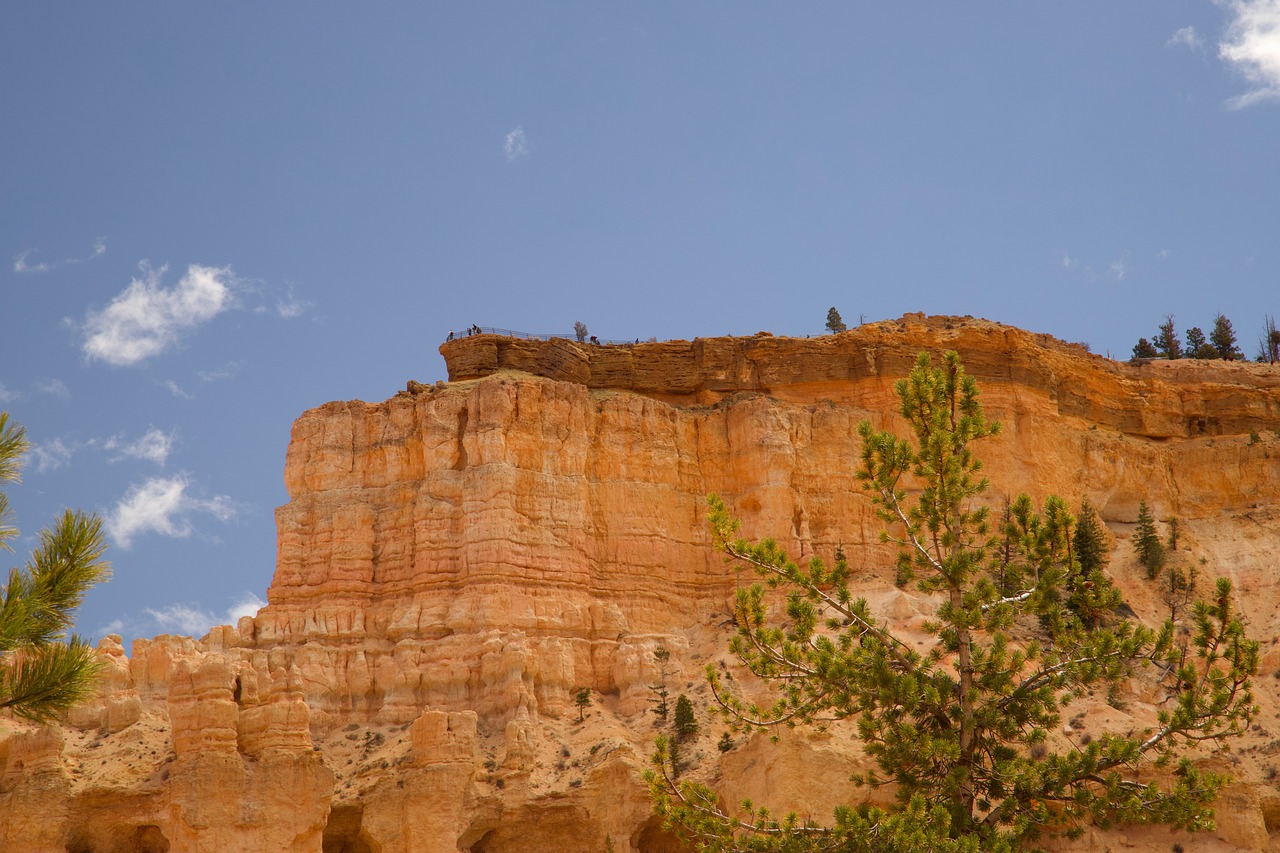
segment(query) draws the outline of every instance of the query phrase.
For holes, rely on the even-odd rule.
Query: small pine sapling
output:
[[[574,702],[578,709],[579,714],[578,721],[579,723],[583,722],[585,709],[591,705],[591,693],[590,688],[586,687],[575,688],[574,697]]]

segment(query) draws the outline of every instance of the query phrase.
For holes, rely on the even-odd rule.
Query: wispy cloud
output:
[[[1280,0],[1225,0],[1233,19],[1228,24],[1225,39],[1218,44],[1220,58],[1235,68],[1251,84],[1249,91],[1228,100],[1227,105],[1233,109],[1242,109],[1261,102],[1280,98]]]
[[[220,614],[193,604],[177,603],[158,608],[146,608],[142,617],[126,616],[114,619],[98,629],[97,634],[101,636],[129,631],[137,635],[174,632],[198,638],[204,636],[212,627],[222,624],[235,625],[243,616],[254,616],[267,603],[254,594],[246,591],[224,612]]]
[[[36,380],[35,385],[39,392],[65,401],[70,399],[71,395],[69,388],[62,380],[55,378],[41,379]]]
[[[21,394],[7,389],[4,385],[0,384],[0,404],[8,403],[20,399]]]
[[[289,288],[284,296],[276,301],[276,311],[281,318],[288,319],[294,319],[305,313],[311,306],[310,302],[300,299],[296,296],[292,288]]]
[[[106,238],[98,238],[88,255],[84,257],[74,257],[51,261],[28,262],[28,258],[35,254],[36,250],[28,249],[15,256],[13,268],[15,273],[43,273],[64,266],[83,263],[93,260],[106,253]]]
[[[526,159],[531,155],[527,139],[522,127],[516,127],[505,135],[503,149],[507,162],[515,162],[519,160]]]
[[[1061,258],[1061,267],[1068,270],[1079,264],[1077,260],[1071,257],[1068,253],[1064,252]]]
[[[173,380],[166,380],[164,384],[167,389],[176,397],[183,399],[190,400],[194,399],[194,396],[186,391]]]
[[[184,538],[192,533],[192,515],[207,514],[225,522],[235,515],[235,508],[229,496],[219,496],[206,500],[193,497],[186,493],[191,482],[185,474],[169,478],[155,477],[130,488],[106,518],[106,527],[113,541],[121,548],[128,549],[137,535],[152,533],[172,538]]]
[[[133,365],[159,354],[176,343],[181,333],[209,320],[231,307],[237,278],[229,267],[189,266],[187,272],[172,289],[166,289],[159,283],[167,267],[154,270],[144,263],[140,265],[142,273],[101,312],[90,311],[85,321],[83,350],[88,357],[119,366]]]
[[[78,446],[66,443],[62,438],[56,438],[50,441],[33,444],[30,449],[36,463],[36,470],[41,473],[61,468],[69,464],[74,453]]]
[[[1165,43],[1165,47],[1185,47],[1198,51],[1203,49],[1203,41],[1194,26],[1185,26],[1176,31]]]
[[[223,624],[235,625],[242,616],[254,616],[266,603],[252,593],[245,593],[226,610],[222,615],[186,604],[174,604],[158,609],[146,608],[145,613],[163,630],[175,631],[195,637],[201,637],[216,625]]]
[[[1110,263],[1107,269],[1107,276],[1116,281],[1123,281],[1128,273],[1127,253]]]
[[[1167,260],[1170,256],[1170,250],[1166,249],[1161,249],[1156,255],[1157,259],[1161,261]]]
[[[240,368],[241,363],[237,361],[226,363],[224,367],[211,370],[197,371],[196,376],[203,382],[211,382],[230,378]]]
[[[110,437],[103,444],[104,450],[113,451],[118,454],[108,461],[116,462],[125,459],[136,459],[153,462],[159,466],[164,467],[173,445],[173,435],[152,427],[143,436],[132,442],[127,442],[119,436]]]

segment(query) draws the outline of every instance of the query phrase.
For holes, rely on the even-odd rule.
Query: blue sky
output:
[[[0,12],[0,317],[0,405],[27,427],[34,448],[20,485],[9,489],[25,537],[11,563],[64,505],[99,511],[109,523],[115,576],[83,606],[78,629],[87,635],[198,632],[262,601],[274,567],[274,508],[287,500],[281,474],[292,420],[304,410],[333,399],[383,400],[412,380],[444,379],[439,341],[470,323],[539,332],[569,331],[578,319],[603,338],[672,338],[749,333],[818,334],[832,304],[852,323],[918,311],[985,316],[1124,356],[1170,312],[1183,328],[1227,314],[1251,353],[1265,313],[1280,313],[1280,0],[1112,0],[991,4],[894,3],[8,4]]]

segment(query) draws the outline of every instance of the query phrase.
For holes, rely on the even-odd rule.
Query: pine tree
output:
[[[1108,559],[1107,543],[1097,513],[1086,498],[1081,505],[1081,509],[1072,538],[1073,561],[1066,575],[1066,605],[1088,629],[1097,628],[1122,602],[1121,595],[1104,572]]]
[[[653,657],[658,669],[658,680],[656,684],[650,685],[650,690],[654,693],[654,697],[649,700],[654,706],[653,711],[660,719],[665,720],[669,712],[669,692],[666,684],[669,673],[669,665],[670,655],[669,650],[664,647],[660,647],[653,652]]]
[[[696,721],[692,704],[685,694],[680,694],[675,705],[674,726],[676,737],[679,741],[683,741],[696,734],[698,730],[698,725]]]
[[[1176,622],[1181,614],[1194,602],[1197,592],[1198,573],[1194,565],[1184,565],[1172,563],[1164,569],[1161,579],[1160,596],[1169,613],[1168,618],[1171,622]]]
[[[762,705],[743,698],[710,666],[706,678],[728,723],[739,731],[856,720],[858,739],[878,769],[860,779],[867,785],[891,784],[896,802],[887,808],[853,804],[839,808],[828,826],[774,815],[749,803],[728,811],[712,789],[689,781],[677,782],[670,769],[670,739],[659,738],[648,778],[657,809],[671,827],[706,851],[964,853],[1017,850],[1045,833],[1079,834],[1084,822],[1162,823],[1189,830],[1211,826],[1212,803],[1225,780],[1179,757],[1188,741],[1220,741],[1242,732],[1255,714],[1249,683],[1259,655],[1234,611],[1230,581],[1220,579],[1208,603],[1197,604],[1193,638],[1187,650],[1178,648],[1171,623],[1156,630],[1114,617],[1091,629],[1061,603],[1063,580],[1073,568],[1069,515],[1059,505],[1018,519],[1025,502],[1011,501],[1011,522],[1036,536],[1010,536],[1019,561],[1027,567],[1025,588],[1003,595],[992,580],[993,556],[1001,539],[989,531],[989,510],[982,501],[988,485],[970,444],[999,430],[982,413],[975,382],[965,376],[958,356],[949,352],[940,368],[924,356],[897,389],[914,442],[861,424],[862,460],[857,476],[888,527],[882,537],[900,547],[899,568],[940,601],[932,621],[935,641],[928,649],[903,640],[849,589],[851,570],[813,557],[801,567],[772,540],[746,541],[721,498],[708,498],[714,547],[757,574],[761,581],[738,591],[735,612],[738,629],[730,648],[748,670],[773,691],[773,701]],[[1157,697],[1158,721],[1150,731],[1111,732],[1055,753],[1047,740],[1068,700],[1091,690],[1114,691],[1136,678],[1146,679],[1141,689]],[[1168,782],[1147,783],[1142,764],[1177,760]]]
[[[1075,556],[1080,565],[1081,571],[1087,574],[1105,568],[1108,561],[1108,547],[1101,523],[1091,502],[1087,498],[1082,500],[1073,540]]]
[[[1154,520],[1145,502],[1141,500],[1133,541],[1133,547],[1140,563],[1146,570],[1148,579],[1156,579],[1165,564],[1166,554],[1165,547],[1155,528]]]
[[[12,569],[0,595],[0,707],[22,718],[43,723],[51,720],[93,694],[102,665],[92,647],[74,635],[65,636],[72,623],[72,616],[91,587],[109,577],[109,565],[103,558],[106,546],[100,518],[68,509],[51,528],[40,531],[38,544],[23,569]],[[8,412],[0,412],[0,483],[19,482],[21,461],[28,445],[22,428],[10,422]],[[8,544],[19,532],[9,524],[10,514],[7,496],[0,491],[0,550],[12,550]]]
[[[1186,357],[1198,359],[1215,359],[1219,357],[1217,349],[1208,343],[1202,330],[1197,327],[1190,327],[1186,333]]]
[[[1165,322],[1160,325],[1158,333],[1153,342],[1154,347],[1160,357],[1172,360],[1183,358],[1183,350],[1175,329],[1174,316],[1170,314],[1165,316]]]
[[[1156,358],[1159,354],[1154,346],[1145,338],[1140,338],[1138,342],[1133,348],[1133,359],[1145,359]]]
[[[826,327],[828,331],[834,334],[846,331],[847,327],[843,321],[840,314],[837,309],[833,305],[828,312],[826,322]]]
[[[574,690],[574,702],[578,709],[579,713],[578,722],[583,722],[585,709],[591,705],[591,692],[589,687],[581,687]]]
[[[1219,358],[1226,360],[1243,360],[1244,356],[1237,344],[1237,340],[1230,320],[1220,313],[1215,316],[1214,328],[1210,334],[1210,342],[1215,349]]]

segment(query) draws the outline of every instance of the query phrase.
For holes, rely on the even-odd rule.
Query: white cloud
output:
[[[56,438],[51,441],[32,445],[30,449],[35,459],[37,471],[42,472],[59,469],[69,464],[72,456],[77,448],[69,445],[60,438]]]
[[[13,269],[15,273],[36,273],[49,271],[50,267],[49,263],[41,262],[33,264],[28,264],[26,260],[34,250],[26,250],[15,256]]]
[[[1203,41],[1193,26],[1185,26],[1176,31],[1165,43],[1165,47],[1176,47],[1183,46],[1195,50],[1201,50],[1203,47]]]
[[[276,311],[281,318],[288,319],[293,319],[302,315],[307,309],[311,307],[311,303],[297,298],[292,289],[290,287],[286,296],[277,300]]]
[[[530,154],[529,147],[525,133],[521,127],[517,127],[505,135],[503,149],[508,163],[528,158]]]
[[[231,307],[236,279],[230,268],[191,265],[180,281],[171,289],[162,288],[160,279],[167,269],[152,270],[144,262],[141,266],[143,276],[137,278],[101,312],[90,311],[86,319],[83,350],[90,359],[99,359],[114,365],[132,365],[159,354],[176,343],[181,332],[211,319]]]
[[[245,593],[222,615],[184,604],[175,604],[159,609],[148,608],[144,611],[162,631],[171,631],[199,638],[207,634],[212,627],[222,624],[235,625],[242,616],[253,616],[267,604],[252,593]],[[119,619],[110,625],[124,627]]]
[[[1108,266],[1107,275],[1117,281],[1123,281],[1128,271],[1127,260],[1127,256],[1123,256],[1114,261]]]
[[[180,398],[189,400],[194,399],[194,396],[183,389],[173,380],[165,380],[165,387],[175,396]]]
[[[256,616],[258,611],[266,606],[266,602],[261,600],[254,593],[244,593],[228,610],[226,615],[232,625],[245,616]]]
[[[223,522],[235,515],[235,509],[229,497],[217,496],[209,500],[194,498],[186,493],[190,482],[184,474],[169,478],[150,478],[140,485],[133,485],[106,518],[106,527],[113,541],[121,548],[128,549],[136,536],[146,533],[154,533],[173,538],[182,538],[192,534],[191,516],[198,513],[211,515]]]
[[[1170,250],[1166,249],[1162,249],[1156,255],[1157,259],[1162,261],[1167,260],[1170,256]]]
[[[97,629],[96,636],[103,637],[110,634],[121,634],[126,626],[126,624],[122,619],[118,618]]]
[[[211,613],[184,604],[173,604],[158,610],[149,608],[145,611],[165,633],[174,632],[199,638],[207,633],[218,618]]]
[[[1071,258],[1068,254],[1064,252],[1061,259],[1061,266],[1065,269],[1070,269],[1077,265],[1077,259]]]
[[[65,383],[59,379],[54,378],[52,379],[43,379],[37,380],[35,384],[38,391],[42,393],[50,395],[62,400],[69,400],[71,396],[69,389]]]
[[[1226,37],[1218,46],[1220,58],[1234,67],[1253,86],[1250,90],[1229,100],[1227,105],[1233,109],[1240,109],[1265,101],[1280,98],[1280,0],[1226,0],[1233,17],[1227,28]]]
[[[230,378],[240,366],[240,362],[228,362],[226,366],[214,370],[198,371],[196,375],[203,382],[210,382]]]
[[[17,273],[42,273],[63,266],[88,262],[102,256],[106,251],[106,239],[101,237],[96,240],[92,249],[86,257],[65,258],[54,262],[44,262],[28,263],[27,259],[36,251],[32,249],[26,250],[15,256],[13,270]]]
[[[9,390],[0,383],[0,404],[5,404],[20,399],[20,394]]]
[[[113,462],[128,458],[150,461],[163,467],[172,449],[173,435],[152,427],[141,437],[132,443],[126,443],[118,436],[107,439],[102,446],[109,451],[118,451],[118,455],[109,460]]]

